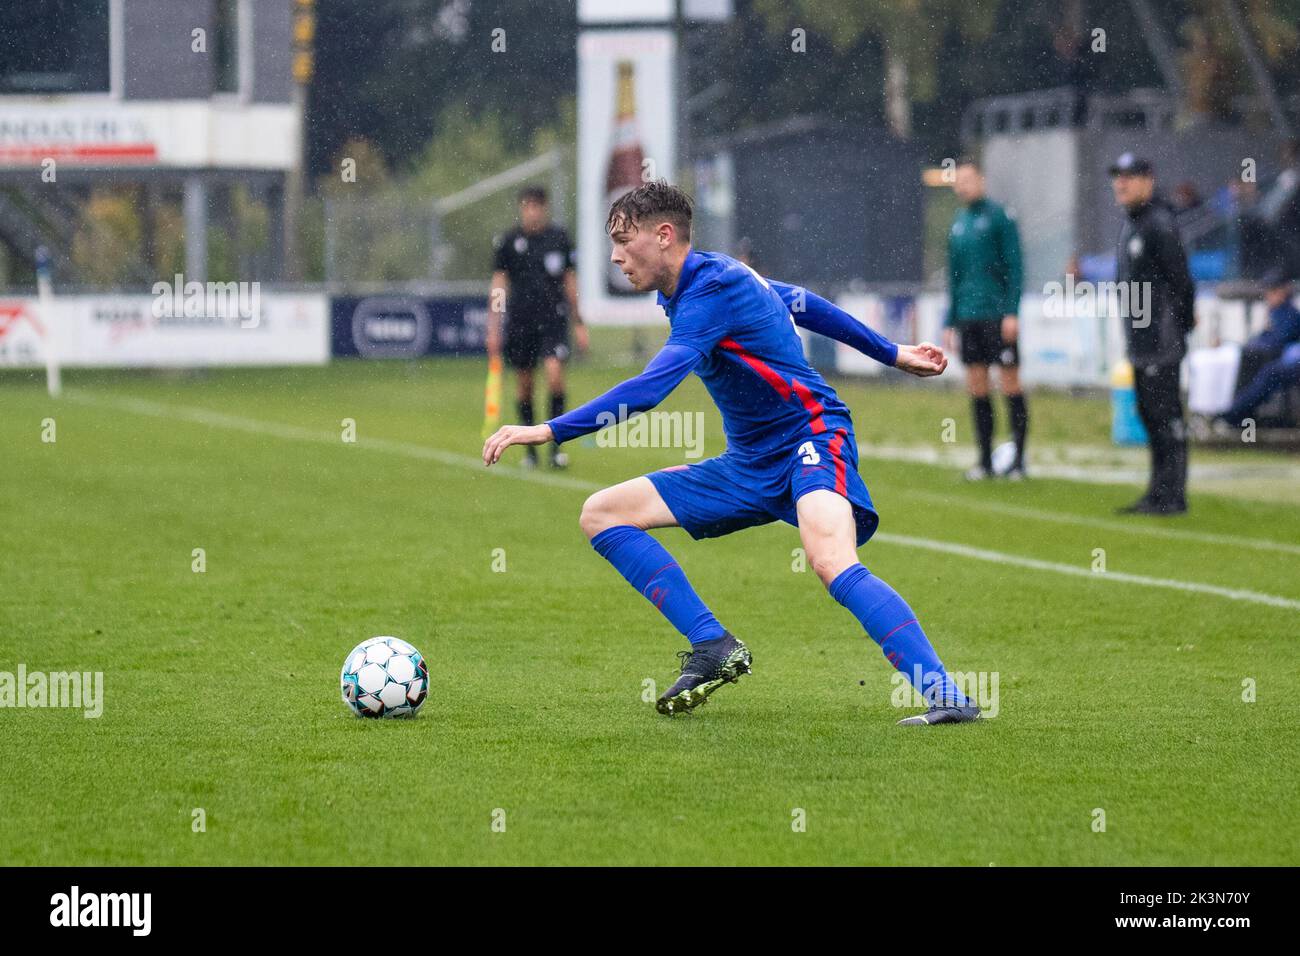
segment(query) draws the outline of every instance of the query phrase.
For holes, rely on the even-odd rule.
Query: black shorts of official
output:
[[[957,327],[960,339],[961,361],[966,365],[998,365],[1006,367],[1019,367],[1018,339],[1008,343],[1003,341],[1001,329],[1002,318],[959,323]]]
[[[553,357],[565,362],[570,353],[567,323],[553,320],[539,321],[521,316],[520,320],[507,321],[504,342],[504,355],[509,365],[516,370],[534,369],[541,360]]]

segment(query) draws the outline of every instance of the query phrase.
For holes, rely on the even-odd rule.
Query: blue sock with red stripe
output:
[[[692,645],[721,637],[727,632],[696,594],[679,565],[663,547],[645,531],[626,524],[604,529],[590,540],[593,548],[614,566],[626,580],[653,604]]]
[[[939,703],[966,705],[968,701],[948,674],[910,607],[894,589],[859,563],[841,572],[829,586],[830,596],[853,613],[873,640],[880,645],[887,660],[903,673],[930,704]]]

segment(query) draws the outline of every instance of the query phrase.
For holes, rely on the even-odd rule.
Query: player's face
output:
[[[969,204],[981,198],[984,193],[984,180],[982,175],[975,167],[963,165],[958,167],[955,172],[954,191],[961,202]]]
[[[635,290],[648,291],[658,288],[666,265],[666,259],[657,234],[646,228],[637,228],[634,224],[621,224],[610,233],[612,247],[610,259],[625,275]]]
[[[1270,309],[1275,309],[1290,300],[1292,291],[1290,286],[1281,286],[1268,289],[1265,294],[1265,299],[1266,303]]]
[[[528,232],[537,232],[544,228],[548,220],[549,212],[547,204],[538,202],[534,200],[527,200],[520,204],[520,219],[523,229]]]
[[[1154,180],[1150,176],[1122,174],[1112,177],[1112,187],[1117,204],[1127,207],[1149,200],[1153,192]]]

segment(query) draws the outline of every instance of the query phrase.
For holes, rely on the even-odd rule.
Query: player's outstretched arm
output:
[[[642,374],[623,382],[589,402],[541,425],[531,426],[504,426],[486,440],[483,451],[485,465],[494,465],[509,446],[518,444],[529,445],[544,444],[553,440],[560,443],[625,420],[633,415],[657,406],[689,375],[704,357],[696,348],[668,343],[648,364]]]
[[[887,366],[895,367],[898,347],[888,339],[873,330],[827,300],[801,287],[768,279],[769,283],[782,299],[797,325],[846,344]]]
[[[823,298],[802,288],[768,279],[769,284],[781,296],[796,324],[850,346],[883,364],[922,377],[939,375],[947,368],[947,360],[941,349],[929,342],[913,346],[897,345]]]

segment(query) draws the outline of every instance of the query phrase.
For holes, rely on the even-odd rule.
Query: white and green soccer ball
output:
[[[428,667],[422,655],[410,644],[396,637],[382,636],[369,639],[356,646],[345,659],[341,674],[341,689],[343,702],[357,715],[369,718],[408,716],[414,715],[426,699],[429,682]]]
[[[1006,476],[1011,470],[1015,463],[1017,448],[1015,441],[1007,441],[993,449],[991,459],[993,473],[998,476]]]

